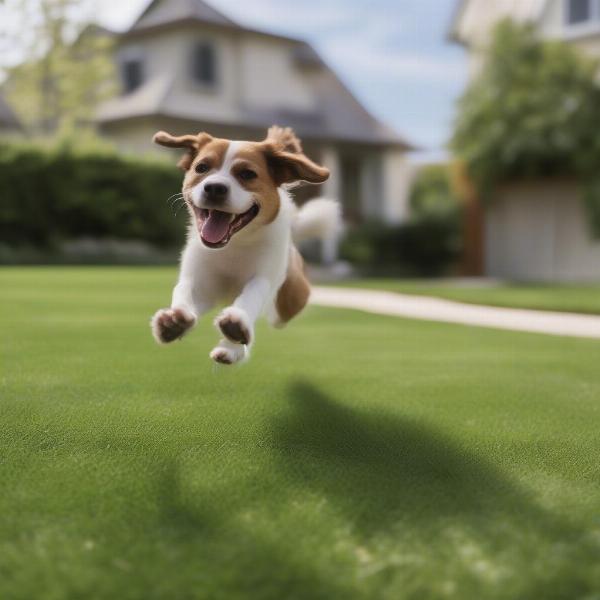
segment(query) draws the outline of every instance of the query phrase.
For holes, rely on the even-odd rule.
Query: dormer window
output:
[[[216,54],[214,45],[208,42],[199,42],[194,46],[192,60],[192,77],[195,82],[204,86],[212,87],[217,83],[217,75]]]
[[[124,93],[127,94],[132,92],[141,86],[143,82],[143,64],[142,60],[138,58],[134,59],[127,59],[122,62],[121,71]]]

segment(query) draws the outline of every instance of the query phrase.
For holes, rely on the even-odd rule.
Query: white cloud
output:
[[[125,2],[122,0],[101,0],[95,3],[95,19],[107,27],[118,30],[123,30],[130,26],[134,20],[148,4],[149,0],[128,0]]]
[[[453,58],[432,56],[399,50],[392,51],[376,48],[372,45],[363,41],[345,40],[324,44],[322,48],[331,60],[345,71],[357,72],[370,78],[377,77],[384,77],[395,80],[402,79],[416,80],[428,83],[452,83],[465,81],[465,68],[462,60]]]
[[[368,10],[368,3],[360,2],[351,6],[344,0],[307,0],[303,2],[280,0],[250,0],[242,3],[238,0],[211,0],[212,5],[227,14],[232,18],[245,24],[259,28],[268,28],[280,31],[301,33],[305,35],[319,31],[346,28],[354,23],[364,21],[363,13]]]

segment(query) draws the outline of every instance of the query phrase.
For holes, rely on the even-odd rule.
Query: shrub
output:
[[[446,219],[427,217],[396,226],[392,226],[381,223],[371,222],[350,231],[342,242],[340,252],[342,258],[349,261],[363,274],[384,274],[434,276],[445,274],[460,254],[460,236],[455,225]]]
[[[0,239],[7,246],[52,249],[65,240],[85,237],[101,239],[105,238],[143,241],[162,248],[180,244],[185,234],[184,216],[175,218],[167,202],[169,197],[181,190],[181,174],[174,166],[153,160],[125,157],[105,149],[91,149],[81,150],[68,146],[47,148],[37,145],[19,145],[0,145]]]
[[[349,232],[342,243],[341,256],[363,271],[382,274],[386,273],[411,274],[434,276],[442,274],[447,271],[458,257],[461,249],[461,213],[459,204],[451,191],[448,168],[442,164],[422,168],[416,178],[410,198],[411,216],[408,222],[397,226],[391,226],[375,222],[367,223]]]
[[[583,185],[588,205],[600,232],[600,189],[598,165],[600,161],[600,83],[597,78],[599,63],[581,54],[574,48],[561,42],[539,40],[532,26],[517,25],[508,20],[498,25],[486,57],[485,68],[468,89],[461,101],[452,145],[459,158],[465,161],[470,175],[485,198],[489,197],[498,183],[506,179],[561,175],[576,176]]]
[[[435,164],[422,167],[419,171],[413,183],[409,200],[411,218],[414,220],[436,218],[450,222],[458,227],[460,223],[461,210],[459,201],[453,191],[451,183],[450,166],[445,164]]]

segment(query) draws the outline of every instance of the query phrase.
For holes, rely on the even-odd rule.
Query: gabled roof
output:
[[[302,137],[308,139],[396,146],[408,150],[416,150],[414,146],[400,136],[391,128],[383,124],[370,114],[332,72],[326,71],[318,80],[315,91],[318,109],[311,111],[303,111],[281,107],[277,108],[243,107],[234,115],[217,115],[202,102],[181,104],[175,92],[175,73],[163,73],[148,80],[139,88],[130,94],[113,98],[102,105],[97,115],[98,123],[107,124],[133,119],[162,117],[246,129],[266,129],[275,123],[292,127]]]
[[[236,27],[236,23],[220,12],[202,0],[152,0],[129,30],[129,32],[136,32],[151,28],[160,27],[173,23],[177,23],[186,20],[199,21],[221,26]]]
[[[159,30],[193,24],[202,25],[237,32],[244,31],[268,38],[287,41],[293,43],[303,43],[299,39],[241,25],[202,0],[151,0],[147,7],[129,29],[120,35],[124,38],[138,35],[153,34]]]
[[[492,26],[503,18],[509,17],[518,22],[534,22],[540,19],[549,0],[492,0],[458,0],[450,27],[449,36],[451,40],[468,46],[475,40],[485,39]]]
[[[309,138],[391,145],[409,149],[415,149],[394,131],[381,123],[366,110],[325,63],[311,45],[304,41],[239,25],[201,0],[153,0],[125,34],[125,40],[130,35],[152,33],[156,35],[161,29],[178,27],[190,23],[226,30],[234,30],[237,36],[257,35],[280,41],[286,46],[292,62],[297,68],[311,72],[317,76],[309,78],[316,97],[316,109],[312,111],[300,111],[286,108],[238,107],[236,114],[216,116],[204,102],[181,102],[176,93],[175,71],[156,74],[144,82],[140,88],[129,94],[113,98],[100,107],[97,118],[101,124],[145,117],[165,117],[238,127],[266,128],[277,122],[294,127],[300,135]]]

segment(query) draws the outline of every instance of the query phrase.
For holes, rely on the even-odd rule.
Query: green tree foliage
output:
[[[468,89],[461,101],[452,146],[459,157],[466,162],[470,174],[485,197],[492,193],[495,185],[506,179],[568,175],[577,177],[582,184],[595,229],[600,230],[600,169],[600,86],[597,78],[599,63],[584,56],[574,48],[561,42],[538,40],[532,27],[505,21],[497,26],[482,72]]]
[[[442,164],[427,165],[420,169],[413,183],[410,198],[410,206],[413,219],[423,219],[446,218],[450,220],[457,220],[460,215],[460,205],[452,189],[450,178],[450,169],[448,165]]]
[[[6,81],[3,87],[8,100],[30,134],[47,135],[67,131],[90,122],[99,103],[113,93],[116,79],[111,55],[113,43],[112,38],[100,28],[88,25],[86,16],[93,4],[88,0],[12,0],[11,7],[11,21],[16,36],[24,32],[14,43],[18,48],[19,62],[14,66],[5,66]]]

